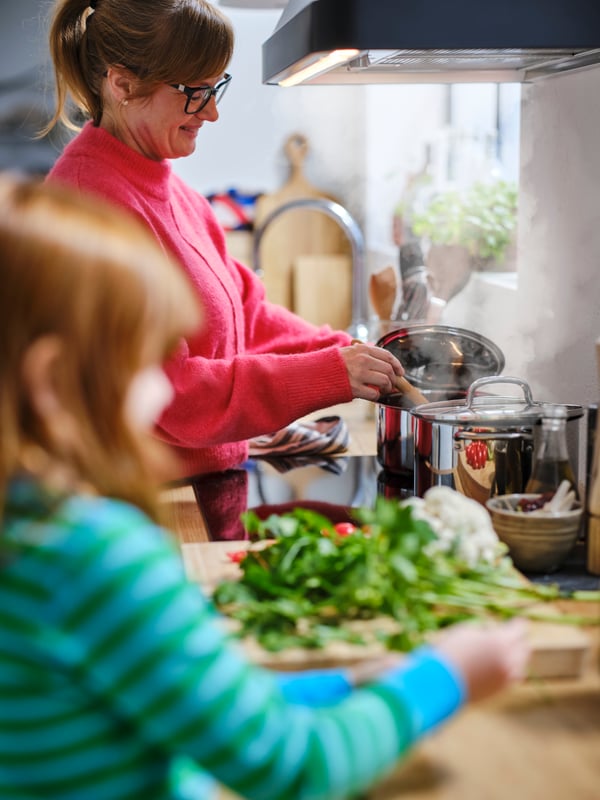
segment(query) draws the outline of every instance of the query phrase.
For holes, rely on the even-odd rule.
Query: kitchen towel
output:
[[[349,433],[345,421],[338,416],[329,416],[312,421],[295,422],[275,432],[254,438],[249,443],[249,457],[254,458],[267,458],[272,459],[277,456],[285,457],[330,456],[346,452],[349,440]]]

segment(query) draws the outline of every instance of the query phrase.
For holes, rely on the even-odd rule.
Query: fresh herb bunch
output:
[[[252,511],[243,516],[249,535],[259,540],[273,539],[250,548],[241,562],[242,579],[220,583],[212,597],[221,611],[239,622],[239,635],[254,637],[265,650],[278,651],[291,647],[320,648],[334,641],[365,643],[364,636],[351,626],[354,621],[387,618],[394,621],[393,630],[379,630],[375,636],[391,650],[409,651],[424,640],[428,633],[462,620],[485,617],[508,617],[520,614],[532,616],[530,605],[562,596],[557,587],[526,584],[514,570],[509,557],[500,557],[496,564],[482,563],[470,566],[453,555],[426,547],[437,537],[429,524],[414,514],[412,507],[379,497],[374,508],[356,510],[357,529],[348,535],[340,535],[329,520],[313,511],[302,509],[261,521]]]

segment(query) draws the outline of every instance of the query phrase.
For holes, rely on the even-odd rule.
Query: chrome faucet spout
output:
[[[307,208],[323,212],[337,222],[350,242],[352,255],[352,319],[350,331],[354,332],[358,325],[368,319],[367,295],[366,290],[366,251],[364,237],[356,221],[346,209],[336,202],[322,198],[300,198],[286,203],[270,212],[254,232],[253,247],[253,268],[257,274],[262,275],[259,256],[261,240],[266,230],[275,219],[287,211],[299,208]]]

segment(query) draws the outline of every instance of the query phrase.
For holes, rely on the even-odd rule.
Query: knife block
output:
[[[600,516],[590,514],[588,521],[587,542],[587,569],[589,573],[596,575],[600,575]]]
[[[596,427],[594,434],[594,444],[592,468],[590,478],[590,485],[588,494],[587,509],[589,513],[587,535],[587,570],[594,575],[600,575],[600,435]],[[596,355],[598,375],[600,381],[600,338],[596,343]]]
[[[587,555],[586,560],[587,571],[595,575],[600,575],[600,436],[596,431],[595,438],[594,455],[588,499]]]

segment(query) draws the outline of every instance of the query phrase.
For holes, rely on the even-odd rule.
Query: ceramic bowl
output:
[[[494,497],[488,500],[486,506],[491,515],[493,526],[500,540],[508,546],[510,556],[516,568],[524,572],[537,573],[549,573],[558,570],[564,563],[571,551],[577,539],[581,524],[583,510],[579,502],[574,503],[572,509],[554,514],[543,514],[516,510],[518,501],[522,498],[532,499],[539,496],[534,494],[511,494]]]

